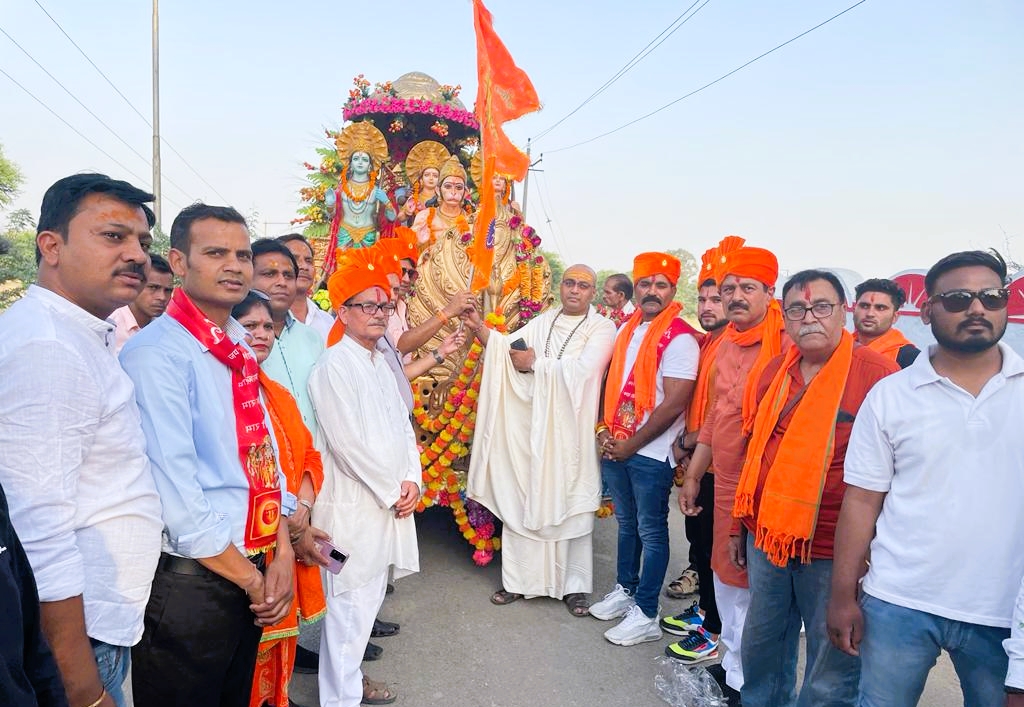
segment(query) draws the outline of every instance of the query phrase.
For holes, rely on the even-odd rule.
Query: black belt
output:
[[[158,570],[176,574],[196,576],[219,576],[194,559],[177,556],[162,552],[158,562]],[[247,558],[262,572],[265,568],[266,558],[264,552]]]

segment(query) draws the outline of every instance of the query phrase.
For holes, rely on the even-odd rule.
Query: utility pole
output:
[[[526,216],[527,201],[529,180],[529,174],[533,167],[543,161],[543,153],[538,160],[529,164],[527,174],[524,180],[522,210],[524,221]],[[531,139],[528,139],[526,150],[526,154],[529,159],[531,152]]]
[[[159,41],[158,18],[158,0],[153,0],[152,21],[152,82],[153,116],[152,120],[153,132],[152,176],[154,200],[154,212],[158,226],[162,224],[161,213],[162,208],[160,142],[159,115]]]

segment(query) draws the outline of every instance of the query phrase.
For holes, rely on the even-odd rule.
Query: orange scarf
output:
[[[755,496],[761,473],[764,450],[778,423],[789,396],[791,380],[789,369],[801,359],[797,346],[790,347],[760,403],[737,489],[733,515],[738,518],[755,518],[755,543],[775,566],[784,567],[793,556],[808,564],[826,474],[834,454],[836,420],[852,362],[854,342],[851,333],[844,331],[838,346],[826,363],[810,382],[804,395],[795,408],[774,460],[765,477],[756,519],[754,515]]]
[[[682,308],[679,302],[673,301],[651,322],[639,349],[633,368],[635,391],[635,406],[636,420],[643,420],[646,413],[654,409],[656,400],[656,381],[658,361],[657,348],[660,339]],[[621,391],[629,372],[624,370],[627,351],[634,332],[643,320],[643,313],[638,307],[620,330],[616,340],[606,382],[604,404],[604,422],[610,427],[614,422]]]
[[[744,434],[749,435],[753,428],[755,415],[757,411],[756,392],[761,375],[770,360],[781,353],[784,326],[781,306],[774,298],[769,304],[765,317],[757,325],[743,332],[738,331],[731,322],[722,336],[742,347],[747,347],[760,343],[761,347],[757,357],[747,377],[745,384],[742,409]]]
[[[309,472],[316,494],[320,491],[324,478],[322,459],[314,446],[312,436],[303,422],[295,400],[287,389],[271,379],[260,369],[259,380],[279,451],[280,464],[287,480],[287,490],[294,494],[298,493],[304,473]],[[315,621],[325,613],[326,609],[319,567],[295,563],[295,600],[288,615],[279,624],[264,629],[262,643],[297,634],[299,616],[305,622]]]
[[[891,328],[886,332],[869,343],[864,344],[866,347],[894,361],[895,361],[901,348],[904,346],[913,344],[896,328]]]
[[[725,331],[721,335],[713,337],[711,333],[707,334],[700,351],[700,362],[698,374],[687,415],[686,431],[691,432],[697,431],[703,424],[711,398],[711,390],[712,374],[717,349],[725,337]]]

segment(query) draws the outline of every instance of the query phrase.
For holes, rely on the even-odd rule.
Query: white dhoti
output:
[[[720,663],[726,672],[726,683],[735,690],[741,690],[744,682],[741,658],[741,649],[743,628],[751,600],[749,588],[737,587],[724,583],[714,574],[714,586],[716,602],[722,623],[720,639],[727,652]]]
[[[547,311],[516,332],[505,336],[492,331],[487,342],[467,488],[468,496],[484,505],[503,521],[502,550],[503,589],[528,596],[548,596],[559,599],[570,593],[591,592],[593,515],[600,503],[600,469],[593,429],[598,411],[601,379],[614,345],[615,326],[590,308],[586,315],[568,316],[559,310]],[[522,337],[537,357],[530,374],[514,369],[509,354],[509,342]]]
[[[328,610],[322,627],[318,679],[320,702],[321,707],[359,707],[363,697],[361,662],[371,634],[373,624],[385,596],[388,574],[384,572],[368,583],[358,588],[335,594],[331,591],[333,576],[328,575],[326,581],[326,601]]]

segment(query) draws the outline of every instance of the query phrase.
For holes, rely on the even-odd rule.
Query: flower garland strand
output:
[[[457,377],[450,390],[441,413],[435,419],[429,416],[425,405],[417,392],[417,404],[413,412],[415,420],[423,430],[435,435],[430,445],[420,453],[425,489],[417,506],[418,512],[434,505],[449,506],[452,510],[454,519],[462,535],[475,549],[473,561],[483,567],[493,559],[494,551],[500,548],[500,539],[493,537],[494,529],[493,515],[483,507],[467,500],[452,465],[456,460],[467,456],[476,420],[476,408],[482,374],[479,362],[483,349],[478,341],[474,341]],[[498,312],[487,315],[486,324],[499,331],[506,331],[506,318]]]

